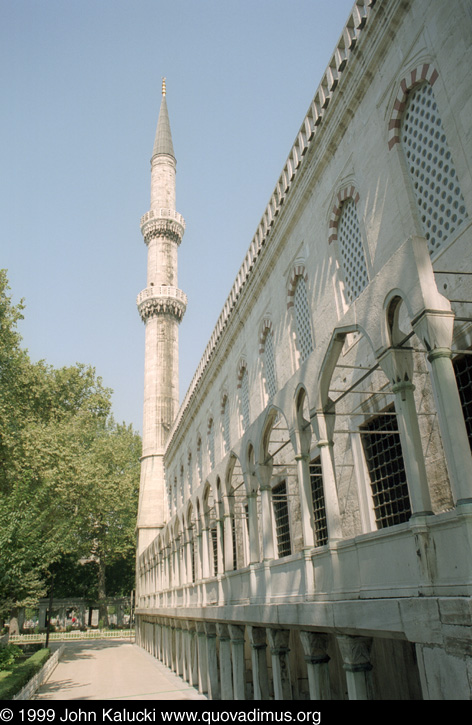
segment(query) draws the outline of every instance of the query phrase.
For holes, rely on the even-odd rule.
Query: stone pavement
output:
[[[40,687],[35,696],[34,700],[207,700],[207,698],[185,682],[145,651],[129,641],[82,641],[66,643],[62,657],[47,682]]]

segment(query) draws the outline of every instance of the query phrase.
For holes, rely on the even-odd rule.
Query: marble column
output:
[[[255,472],[258,480],[261,494],[261,516],[262,538],[262,553],[261,560],[263,561],[275,559],[274,544],[273,517],[271,495],[272,465],[256,465]]]
[[[176,632],[175,626],[173,620],[171,620],[170,625],[170,667],[175,673],[176,669],[176,636],[175,638]]]
[[[289,700],[293,699],[289,658],[289,642],[290,630],[267,628],[267,634],[271,653],[274,690],[274,700]]]
[[[303,647],[308,676],[310,697],[311,700],[331,700],[331,694],[328,665],[330,658],[326,652],[327,646],[327,637],[318,633],[305,631],[300,631],[300,639]]]
[[[317,443],[320,453],[320,457],[323,479],[323,487],[328,535],[329,541],[333,541],[342,539],[342,529],[336,481],[336,476],[333,449],[334,444],[333,439],[333,435],[335,419],[334,408],[329,416],[322,411],[317,411],[313,423],[313,429],[317,439]]]
[[[195,621],[191,620],[187,622],[188,634],[188,664],[189,684],[193,686],[198,686],[198,658],[196,638],[196,630]]]
[[[189,655],[190,653],[189,636],[189,632],[185,622],[183,622],[182,625],[181,643],[182,651],[182,676],[185,681],[190,682],[190,678],[191,664]]]
[[[228,626],[225,624],[218,623],[216,624],[219,641],[219,656],[220,670],[221,692],[221,699],[226,700],[233,700],[233,682],[232,669],[231,644]]]
[[[414,396],[415,387],[412,382],[414,373],[414,363],[413,352],[407,349],[391,348],[379,357],[379,363],[392,385],[392,390],[395,395],[395,410],[407,480],[412,515],[432,515],[432,509],[418,420]]]
[[[254,700],[266,700],[270,699],[269,688],[269,680],[267,664],[267,656],[266,652],[267,646],[265,628],[248,626],[247,628],[251,647],[252,674],[253,678]]]
[[[245,644],[244,633],[244,626],[229,625],[229,631],[231,639],[232,668],[233,670],[233,700],[246,700],[245,685],[245,657],[244,648]]]
[[[234,566],[233,555],[233,532],[232,528],[233,524],[233,517],[229,513],[225,513],[223,522],[224,534],[224,571],[233,571]]]
[[[431,309],[428,304],[428,309],[423,310],[412,322],[412,327],[428,351],[427,358],[430,368],[432,387],[438,415],[438,420],[454,501],[459,505],[472,502],[472,473],[470,449],[461,403],[452,362],[451,348],[454,330],[454,313],[450,310],[439,310]]]
[[[205,694],[208,692],[208,672],[207,649],[207,643],[204,623],[196,621],[197,650],[198,654],[198,689],[200,693]]]
[[[177,620],[176,619],[174,633],[175,631],[175,671],[178,676],[183,676],[183,650],[182,625],[181,621]]]
[[[249,564],[257,563],[260,561],[259,542],[259,532],[257,508],[257,491],[253,491],[247,495],[248,507],[248,517],[249,539]]]
[[[208,697],[212,700],[220,700],[221,698],[220,682],[219,678],[218,659],[216,641],[217,633],[215,624],[205,622],[204,626],[206,637],[207,658],[208,688]]]
[[[372,644],[372,639],[366,637],[339,635],[337,639],[343,662],[343,667],[346,672],[346,676],[349,700],[373,700],[372,665],[370,661],[370,652]]]
[[[162,630],[161,622],[158,619],[156,622],[155,632],[156,644],[156,658],[160,660],[161,660],[162,656],[161,642]]]

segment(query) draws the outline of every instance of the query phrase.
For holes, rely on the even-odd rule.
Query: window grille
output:
[[[233,556],[233,570],[237,570],[238,566],[237,565],[237,547],[236,526],[236,522],[233,514],[231,519],[232,529],[232,534]]]
[[[464,355],[455,358],[453,363],[458,389],[463,411],[465,423],[470,445],[472,450],[472,356],[468,355]]]
[[[249,402],[249,392],[248,375],[246,367],[242,374],[240,382],[241,394],[241,409],[243,432],[246,431],[249,426],[250,421]]]
[[[213,576],[217,576],[218,572],[218,546],[217,531],[217,527],[215,523],[210,530],[211,535],[213,558]]]
[[[289,520],[289,516],[286,481],[284,481],[272,488],[272,498],[275,521],[276,537],[278,553],[279,558],[291,555],[291,542]]]
[[[408,96],[402,120],[400,136],[420,213],[423,229],[431,254],[441,247],[448,238],[467,216],[464,202],[452,157],[432,89],[430,83],[423,83],[412,90]]]
[[[369,282],[365,257],[356,205],[353,199],[349,199],[343,204],[338,226],[338,236],[341,261],[344,275],[346,299],[349,305],[357,298]]]
[[[210,420],[208,428],[208,446],[210,466],[210,470],[214,469],[215,461],[215,456],[214,433],[214,429],[213,420]]]
[[[230,425],[229,402],[228,397],[225,396],[223,404],[223,439],[225,454],[230,450]]]
[[[277,388],[276,384],[275,365],[275,358],[272,332],[268,331],[265,338],[264,347],[264,367],[267,390],[269,398],[272,398],[276,393]]]
[[[304,277],[300,275],[297,282],[294,294],[294,304],[297,338],[298,348],[300,355],[300,362],[303,362],[310,354],[313,350],[313,342],[311,328],[310,313],[308,303],[306,284]]]
[[[328,543],[328,534],[326,514],[323,481],[320,456],[311,462],[309,468],[312,496],[315,534],[315,545],[320,547]]]
[[[389,527],[408,521],[411,515],[411,509],[408,489],[399,435],[397,429],[397,420],[395,415],[388,415],[396,410],[392,404],[384,413],[376,416],[362,426],[362,439],[371,483],[376,521],[378,529]]]
[[[196,582],[196,550],[197,542],[192,531],[191,550],[191,555],[192,577],[192,582]]]

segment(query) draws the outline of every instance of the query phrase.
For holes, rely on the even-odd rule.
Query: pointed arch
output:
[[[330,232],[328,242],[330,244],[338,239],[338,226],[342,211],[343,203],[350,199],[357,205],[360,198],[358,191],[353,184],[349,184],[338,191],[330,216],[329,227]]]
[[[406,104],[408,92],[421,82],[427,82],[433,87],[439,76],[438,72],[432,64],[425,63],[412,70],[400,81],[397,94],[393,106],[388,127],[389,134],[388,143],[389,151],[400,142],[400,133],[402,118]]]

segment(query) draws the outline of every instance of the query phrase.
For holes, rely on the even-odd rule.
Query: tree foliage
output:
[[[93,368],[82,364],[56,369],[44,362],[33,363],[22,346],[17,324],[23,317],[23,303],[12,304],[5,271],[0,272],[0,617],[17,606],[31,605],[45,594],[51,572],[60,570],[62,562],[85,560],[94,561],[99,571],[125,557],[133,556],[139,473],[140,437],[130,426],[116,424],[111,417],[111,391],[105,387]]]

